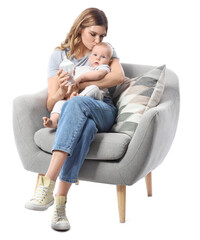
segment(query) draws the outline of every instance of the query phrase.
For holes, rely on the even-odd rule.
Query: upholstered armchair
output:
[[[152,186],[151,179],[153,170],[160,165],[165,158],[169,150],[174,138],[178,121],[180,100],[178,79],[175,73],[168,69],[165,70],[165,84],[164,91],[158,104],[143,111],[138,122],[134,127],[132,134],[114,127],[109,133],[98,133],[91,145],[90,150],[81,169],[79,176],[79,180],[110,184],[117,186],[118,205],[119,209],[120,222],[125,222],[126,186],[135,184],[139,180],[145,177],[148,197],[152,195]],[[42,117],[50,115],[46,107],[47,88],[39,93],[17,97],[13,103],[13,123],[16,145],[24,168],[29,171],[43,174],[47,171],[51,157],[51,149],[55,135],[55,130],[44,128],[42,122]],[[148,66],[132,64],[122,64],[126,76],[130,82],[136,80],[130,80],[135,77],[140,76],[154,68],[152,66]],[[116,105],[122,95],[119,95],[116,101]],[[123,88],[128,89],[128,85]]]

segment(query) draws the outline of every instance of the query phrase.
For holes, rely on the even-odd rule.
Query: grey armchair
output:
[[[178,79],[175,73],[168,69],[166,71],[166,86],[161,101],[158,106],[148,110],[143,116],[139,124],[133,137],[120,133],[97,133],[79,175],[80,180],[96,182],[117,185],[117,190],[118,202],[120,222],[125,222],[126,185],[131,185],[137,182],[141,178],[145,177],[148,196],[152,196],[151,172],[163,161],[169,150],[174,138],[177,126],[179,111],[180,100]],[[13,103],[13,123],[16,145],[24,168],[29,171],[41,174],[45,174],[49,165],[51,157],[51,149],[55,135],[55,131],[51,129],[43,128],[42,121],[42,116],[48,116],[49,113],[46,107],[47,91],[46,89],[38,93],[17,97]],[[131,78],[143,74],[154,67],[149,66],[130,64],[122,64],[126,76]],[[105,149],[110,149],[110,151],[105,151]]]

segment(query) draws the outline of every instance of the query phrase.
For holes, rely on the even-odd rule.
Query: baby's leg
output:
[[[55,104],[53,109],[51,113],[51,117],[50,118],[46,117],[43,117],[43,123],[44,127],[51,128],[56,128],[57,126],[57,125],[61,111],[63,104],[67,101],[65,100],[61,100],[57,102],[55,103],[57,104]]]
[[[60,114],[58,113],[52,113],[50,117],[51,118],[45,117],[43,117],[43,123],[44,127],[51,128],[57,128],[57,126]]]
[[[103,100],[104,96],[105,95],[103,91],[102,91],[95,85],[91,85],[87,87],[78,95],[83,96],[89,96],[95,99],[99,100]]]

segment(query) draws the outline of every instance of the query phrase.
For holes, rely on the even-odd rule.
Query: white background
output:
[[[1,172],[0,176],[1,186],[0,235],[1,239],[9,239],[17,237],[32,239],[114,239],[163,239],[200,239],[199,226],[200,207],[199,182],[199,91],[200,37],[199,33],[200,11],[197,0],[131,0],[115,1],[101,0],[97,1],[37,0],[33,1],[17,0],[10,0],[0,2],[0,42],[0,61],[1,92],[0,96],[1,112]],[[87,7],[97,7],[105,11],[109,21],[108,37],[104,40],[111,43],[115,48],[122,62],[152,65],[156,66],[165,64],[179,76],[181,95],[181,110],[177,133],[172,146],[164,162],[153,173],[153,198],[147,198],[144,179],[130,187],[127,187],[127,220],[125,224],[120,224],[118,220],[116,193],[115,186],[85,182],[81,182],[79,186],[73,186],[70,192],[67,207],[67,214],[72,227],[70,231],[62,233],[54,231],[50,228],[51,209],[44,212],[27,211],[24,207],[24,203],[32,195],[36,179],[36,174],[24,171],[15,146],[12,127],[12,102],[15,97],[24,94],[33,93],[41,90],[47,86],[46,71],[49,57],[54,48],[64,40],[65,36],[78,14]]]

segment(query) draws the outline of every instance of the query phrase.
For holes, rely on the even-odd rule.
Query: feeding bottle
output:
[[[63,72],[67,72],[70,77],[71,78],[67,81],[69,82],[66,86],[74,85],[75,84],[74,75],[74,70],[75,66],[70,60],[69,61],[65,55],[64,59],[59,66],[59,68],[63,70]]]

